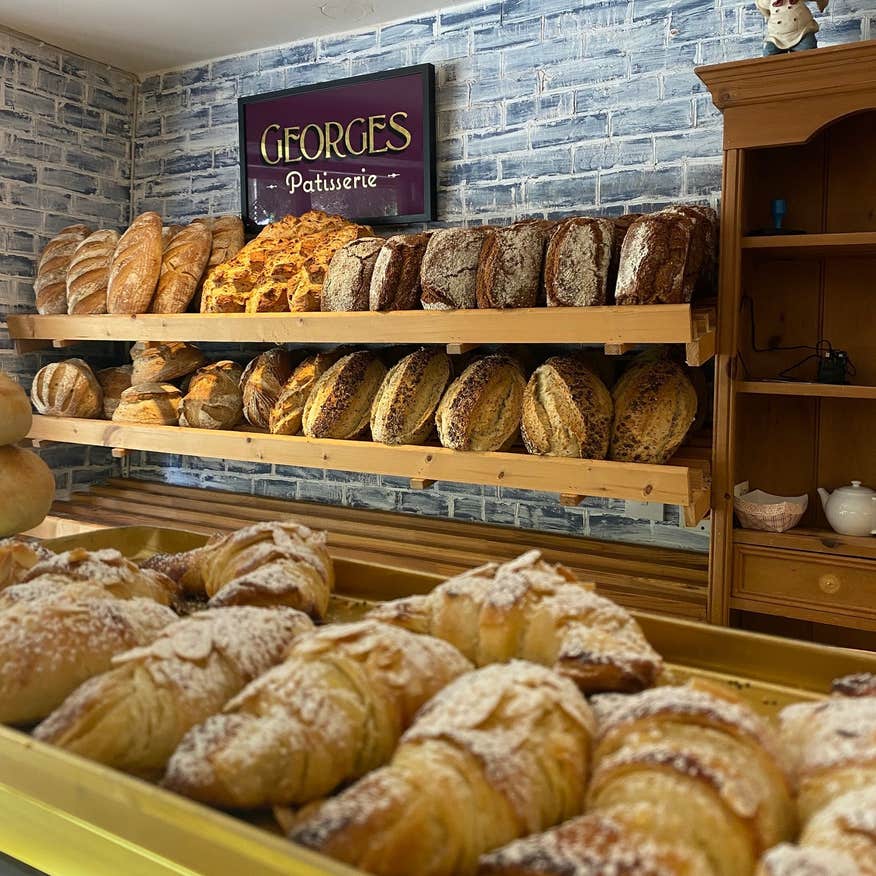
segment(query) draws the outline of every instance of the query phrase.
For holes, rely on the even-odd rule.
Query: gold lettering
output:
[[[324,133],[322,127],[312,123],[305,126],[301,131],[300,146],[302,156],[309,161],[315,160],[319,158],[323,155],[324,147]],[[315,153],[310,154],[307,149],[307,134],[311,130],[316,133],[318,140],[318,146]]]
[[[375,132],[387,128],[385,115],[369,116],[368,122],[369,142],[369,152],[372,154],[382,153],[388,151],[386,145],[382,148],[377,148],[375,137]]]
[[[411,132],[396,119],[400,118],[403,120],[407,119],[408,115],[405,111],[401,111],[391,114],[388,127],[403,137],[403,144],[397,146],[392,144],[390,140],[387,140],[387,148],[392,151],[403,151],[410,145],[412,138]]]
[[[335,154],[339,158],[344,158],[348,156],[339,148],[339,144],[344,140],[344,128],[339,122],[329,121],[325,123],[325,146],[326,158],[331,158],[333,149]],[[336,136],[332,136],[332,130],[336,131]]]
[[[260,150],[263,161],[269,165],[276,165],[282,160],[281,143],[279,139],[276,141],[277,147],[277,156],[275,160],[271,160],[268,156],[266,144],[267,137],[272,130],[280,130],[280,124],[271,124],[266,127],[261,136],[260,141]]]
[[[291,157],[293,153],[293,142],[299,139],[300,128],[296,126],[294,127],[288,127],[284,129],[284,163],[293,163],[301,160],[301,156]]]
[[[364,126],[366,121],[363,117],[358,117],[353,119],[347,124],[345,132],[345,143],[347,150],[350,155],[356,156],[364,154],[368,149],[366,131],[362,131],[360,144],[361,148],[355,149],[351,140],[351,134],[353,127],[359,125]]]

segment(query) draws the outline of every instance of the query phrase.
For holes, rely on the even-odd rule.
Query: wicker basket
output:
[[[760,490],[755,490],[735,498],[734,504],[737,517],[743,528],[775,532],[783,532],[797,526],[808,507],[808,495],[790,497],[776,496]]]

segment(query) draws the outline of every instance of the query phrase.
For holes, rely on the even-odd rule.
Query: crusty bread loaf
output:
[[[490,227],[483,227],[441,229],[433,233],[427,245],[420,272],[421,294],[421,303],[424,309],[472,309],[477,307],[476,282],[481,249]]]
[[[207,267],[211,268],[223,263],[234,257],[244,245],[244,227],[241,217],[234,215],[224,215],[213,218],[209,226],[212,233],[211,250]]]
[[[162,227],[162,245],[163,249],[165,251],[175,236],[182,230],[184,226],[176,224],[165,226]]]
[[[34,288],[37,312],[44,315],[67,313],[67,274],[70,262],[77,247],[91,233],[91,229],[84,225],[78,224],[64,227],[43,249],[38,262]]]
[[[122,393],[117,407],[112,418],[114,422],[157,425],[178,425],[182,399],[182,393],[175,385],[164,383],[148,382],[134,385]]]
[[[181,342],[136,342],[129,350],[133,365],[132,380],[133,385],[149,382],[163,382],[177,379],[193,372],[204,364],[205,357],[201,350],[192,345]]]
[[[509,448],[517,438],[521,419],[523,396],[526,382],[517,364],[507,356],[490,355],[475,361],[452,383],[439,404],[436,415],[439,438],[443,446],[456,450],[477,451],[495,451]]]
[[[715,294],[718,240],[718,218],[716,213],[710,206],[687,204],[670,207],[666,212],[680,214],[692,220],[693,224],[689,253],[685,271],[684,288],[683,296],[685,301],[690,301],[694,296],[709,297]]]
[[[452,374],[450,359],[442,347],[422,347],[397,362],[389,372],[383,381],[374,399],[371,414],[371,431],[373,440],[389,445],[410,444],[422,444],[428,439],[435,427],[435,413]]]
[[[122,393],[132,385],[133,365],[124,365],[102,369],[96,372],[96,377],[101,387],[103,394],[103,414],[106,419],[111,419],[119,403]]]
[[[615,292],[616,288],[623,242],[631,225],[643,215],[640,213],[629,213],[613,218],[613,227],[612,258],[609,274],[607,304],[615,304]]]
[[[32,425],[32,417],[31,406],[26,393],[19,384],[2,372],[0,372],[0,446],[16,443],[26,437]]]
[[[477,303],[479,308],[520,308],[537,306],[540,296],[545,250],[555,223],[544,220],[524,220],[507,227],[489,229],[486,235],[480,255],[476,284]]]
[[[241,377],[241,385],[243,401],[243,412],[246,419],[251,425],[267,429],[270,424],[271,412],[278,400],[283,388],[291,375],[292,363],[290,354],[280,346],[261,354],[249,362]]]
[[[243,420],[243,397],[240,383],[242,368],[237,363],[227,360],[214,363],[200,369],[191,377],[186,394],[182,400],[179,424],[193,428],[216,429],[231,429]]]
[[[560,223],[549,242],[545,259],[544,278],[548,306],[601,306],[608,304],[608,285],[614,235],[614,225],[610,219],[575,217]]]
[[[50,509],[55,496],[55,481],[52,472],[43,460],[31,451],[9,445],[0,447],[0,504],[0,538],[17,534],[33,528],[43,521]]]
[[[688,263],[695,221],[684,214],[667,210],[640,217],[630,225],[622,245],[615,296],[617,305],[683,303],[690,300],[690,288]]]
[[[74,358],[67,360],[51,363],[38,371],[31,386],[31,398],[36,409],[41,414],[51,416],[86,418],[101,417],[103,409],[103,400],[101,387],[89,365],[82,359]]]
[[[145,212],[137,217],[120,239],[114,254],[110,270],[107,295],[107,312],[117,314],[138,314],[148,312],[157,285],[161,267],[163,248],[161,218],[156,212]]]
[[[362,350],[347,355],[331,366],[317,381],[305,405],[302,420],[303,433],[308,437],[354,439],[362,436],[369,426],[371,409],[374,398],[386,374],[386,368],[373,352]]]
[[[67,313],[72,314],[102,314],[107,312],[107,291],[110,267],[119,238],[118,232],[111,230],[101,230],[93,233],[83,240],[73,253],[67,272]]]
[[[685,371],[662,350],[643,352],[632,364],[613,387],[614,417],[609,455],[611,459],[620,461],[659,464],[665,463],[680,446],[696,416],[697,394]]]
[[[193,223],[177,232],[164,249],[157,288],[149,310],[155,313],[184,313],[194,296],[210,255],[212,236],[210,230],[202,223]]]
[[[285,384],[270,413],[269,428],[272,434],[296,435],[301,432],[303,414],[306,403],[318,379],[344,355],[344,351],[339,349],[334,351],[317,353],[304,359],[296,368]]]
[[[428,234],[421,233],[406,235],[396,235],[387,239],[377,257],[373,271],[369,293],[369,306],[371,311],[411,310],[419,307],[420,295],[420,269],[429,238]]]
[[[572,356],[557,356],[551,358],[534,372],[527,385],[523,401],[521,433],[526,448],[531,454],[591,459],[603,459],[607,456],[612,427],[613,405],[611,394],[596,374],[579,358]]]
[[[371,237],[361,237],[344,245],[333,255],[326,275],[321,298],[321,310],[326,311],[367,311],[369,307],[369,292],[375,264],[379,253],[384,243],[383,238]]]

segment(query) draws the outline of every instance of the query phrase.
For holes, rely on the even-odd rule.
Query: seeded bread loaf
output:
[[[39,258],[34,286],[37,312],[44,315],[67,313],[67,275],[69,266],[76,249],[91,233],[91,229],[84,225],[79,224],[65,227],[45,246]]]
[[[549,359],[532,374],[524,394],[521,433],[525,445],[530,454],[604,460],[608,452],[612,424],[613,404],[611,394],[596,374],[581,360],[573,356],[557,356]]]
[[[182,377],[195,371],[205,362],[205,357],[201,350],[194,346],[181,342],[136,342],[129,351],[133,364],[132,385],[150,382],[166,382]]]
[[[243,373],[240,383],[242,391],[244,416],[251,425],[266,429],[269,427],[271,412],[292,372],[292,362],[290,354],[280,346],[263,353],[250,361]]]
[[[326,311],[367,311],[369,307],[369,295],[372,276],[378,255],[384,243],[383,238],[371,237],[361,237],[344,245],[332,257],[324,283],[321,299],[321,310]]]
[[[620,461],[657,464],[665,463],[680,446],[696,416],[697,404],[696,390],[682,368],[662,350],[649,350],[637,357],[611,390],[615,409],[609,458]]]
[[[103,414],[106,419],[111,419],[120,401],[121,394],[132,385],[133,365],[124,365],[102,369],[96,372],[96,377],[101,387],[103,394]]]
[[[182,392],[173,384],[149,382],[135,385],[124,391],[112,418],[113,422],[156,425],[178,425],[182,399]]]
[[[484,226],[471,228],[449,228],[436,231],[431,236],[424,255],[420,273],[421,293],[421,302],[424,309],[473,309],[477,307],[477,274],[481,250],[487,235],[491,228]]]
[[[371,413],[371,429],[373,440],[389,445],[412,444],[422,444],[428,439],[435,427],[435,413],[452,374],[450,359],[441,347],[421,347],[401,360],[391,369],[381,385],[374,400]]]
[[[73,358],[65,361],[50,363],[37,372],[31,388],[31,398],[36,409],[40,414],[61,417],[94,418],[102,416],[103,408],[102,390],[90,366],[82,359]]]
[[[491,451],[508,449],[517,438],[521,419],[523,396],[526,382],[517,364],[508,357],[493,355],[476,360],[452,383],[439,404],[436,416],[439,437],[442,445],[455,450],[470,451]]]
[[[427,233],[406,235],[397,235],[387,239],[377,257],[373,271],[369,294],[370,311],[410,310],[418,308],[420,297],[420,270],[429,237]]]
[[[109,276],[107,296],[107,312],[115,314],[139,314],[148,312],[158,283],[163,254],[162,223],[160,216],[154,212],[145,212],[137,217],[120,239],[113,257]]]
[[[226,360],[213,363],[200,369],[191,377],[187,391],[182,400],[179,425],[207,429],[231,429],[243,419],[243,399],[240,384],[243,369],[235,362]]]
[[[110,266],[119,238],[118,233],[112,230],[101,230],[93,233],[80,243],[74,252],[67,271],[67,313],[72,314],[105,314],[107,309],[107,291]]]
[[[614,225],[611,220],[598,218],[576,217],[561,222],[550,239],[545,260],[544,279],[548,306],[601,306],[608,304],[608,284],[614,234]]]
[[[285,384],[270,413],[269,428],[272,434],[298,435],[301,431],[303,413],[307,401],[317,381],[344,353],[340,350],[318,353],[303,360],[296,368]]]
[[[32,411],[27,395],[19,384],[2,372],[0,372],[0,446],[13,444],[23,439],[30,430],[32,423]]]
[[[320,377],[306,403],[303,415],[303,432],[307,437],[317,438],[354,439],[362,436],[368,428],[373,400],[386,374],[386,367],[371,351],[363,350],[347,355],[334,364]]]
[[[212,236],[210,231],[203,223],[192,223],[175,234],[164,250],[157,289],[151,305],[151,313],[184,313],[194,296],[210,255]]]
[[[480,257],[476,282],[478,308],[516,308],[535,307],[539,302],[546,245],[556,224],[545,220],[525,220],[503,228],[492,228],[486,235]]]

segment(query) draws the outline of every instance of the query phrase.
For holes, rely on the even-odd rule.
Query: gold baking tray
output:
[[[167,874],[221,876],[351,876],[358,872],[296,846],[264,828],[186,800],[147,783],[35,741],[25,734],[0,726],[0,851],[55,876],[163,876]],[[832,648],[645,614],[635,613],[647,636],[668,662],[669,681],[694,675],[720,679],[734,686],[759,709],[768,713],[790,701],[824,696],[833,678],[854,672],[876,671],[876,654]],[[337,589],[330,612],[335,620],[355,618],[372,602],[430,590],[441,578],[398,568],[336,559]],[[59,551],[78,546],[93,549],[113,547],[138,560],[157,552],[177,552],[203,544],[205,535],[146,527],[127,527],[89,532],[47,541],[46,546]]]

